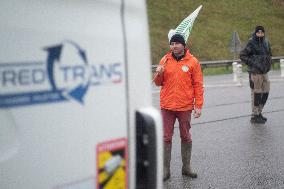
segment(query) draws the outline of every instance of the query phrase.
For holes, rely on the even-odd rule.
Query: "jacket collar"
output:
[[[257,37],[255,33],[252,34],[252,39],[257,42],[263,42],[265,40],[265,36],[264,36],[261,38]]]
[[[179,60],[184,59],[191,59],[189,58],[193,55],[191,55],[188,48],[185,48],[185,52],[184,56]],[[177,60],[174,56],[173,58],[172,51],[169,51],[167,54],[167,58],[175,60]]]

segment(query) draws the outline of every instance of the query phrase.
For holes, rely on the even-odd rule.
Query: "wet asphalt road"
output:
[[[204,77],[205,91],[205,101],[201,119],[192,119],[192,126],[191,131],[193,140],[192,169],[198,173],[198,179],[191,179],[181,175],[181,162],[180,147],[179,130],[176,122],[175,132],[173,140],[172,160],[171,165],[171,177],[168,181],[164,182],[164,189],[188,189],[192,188],[211,189],[229,189],[233,188],[250,189],[261,188],[265,189],[278,188],[284,188],[284,78],[280,78],[280,71],[272,71],[269,73],[271,82],[271,89],[269,97],[263,113],[269,120],[264,124],[250,124],[251,107],[250,100],[250,91],[247,79],[247,73],[244,73],[243,86],[237,86],[233,81],[233,75],[210,76]],[[153,103],[156,108],[159,108],[159,94],[157,88],[153,88]]]

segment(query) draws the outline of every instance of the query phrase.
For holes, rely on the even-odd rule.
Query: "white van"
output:
[[[162,124],[159,112],[152,107],[151,86],[151,69],[146,4],[145,0],[49,0],[0,0],[0,167],[0,189],[89,189],[162,188]]]

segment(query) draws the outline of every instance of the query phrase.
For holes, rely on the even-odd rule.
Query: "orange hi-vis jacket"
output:
[[[185,57],[178,61],[173,57],[171,51],[166,54],[160,61],[160,65],[164,65],[165,70],[162,74],[155,77],[154,81],[157,86],[161,86],[160,97],[160,107],[164,109],[175,111],[185,111],[192,110],[195,108],[201,109],[203,105],[203,95],[204,91],[203,86],[203,77],[200,64],[198,60],[194,56],[190,54],[189,50],[186,50]]]

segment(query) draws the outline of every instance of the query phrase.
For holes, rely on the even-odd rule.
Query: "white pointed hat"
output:
[[[171,29],[168,34],[168,38],[170,42],[171,37],[175,34],[180,34],[184,37],[185,43],[186,43],[191,32],[193,25],[194,22],[198,14],[202,7],[202,5],[201,4],[198,8],[187,17],[178,25],[176,29]]]

